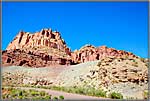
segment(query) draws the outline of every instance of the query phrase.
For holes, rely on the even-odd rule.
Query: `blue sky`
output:
[[[143,57],[147,57],[148,49],[148,2],[3,2],[2,7],[2,49],[5,50],[8,44],[13,40],[17,33],[21,30],[28,32],[34,32],[39,31],[43,28],[51,28],[60,32],[62,36],[65,40],[67,44],[71,49],[71,50],[80,49],[80,47],[86,44],[91,44],[95,46],[99,46],[104,45],[121,50],[129,51],[139,56]]]

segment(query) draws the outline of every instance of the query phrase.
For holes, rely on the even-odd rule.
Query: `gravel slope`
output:
[[[134,59],[117,59],[105,58],[107,59],[96,61],[88,62],[72,66],[68,69],[67,69],[60,73],[60,74],[57,78],[57,85],[60,86],[77,86],[85,87],[90,88],[88,87],[93,87],[97,89],[101,88],[102,89],[108,92],[106,93],[108,94],[112,92],[117,92],[122,93],[125,99],[131,98],[138,99],[143,99],[144,97],[144,92],[147,91],[148,87],[147,74],[148,76],[148,68],[146,67],[146,63],[142,62],[141,60],[136,58]],[[101,66],[97,66],[100,61]]]
[[[20,76],[21,72],[22,73],[26,74],[22,77],[17,79],[16,82],[21,79],[23,78],[23,83],[27,83],[36,84],[36,82],[40,80],[44,80],[55,86],[66,86],[66,87],[70,86],[85,87],[90,88],[88,87],[93,87],[97,89],[101,88],[102,89],[108,92],[108,94],[115,91],[120,93],[123,94],[123,95],[125,99],[130,98],[139,99],[143,99],[144,97],[143,95],[145,90],[147,90],[148,86],[147,76],[148,72],[148,68],[146,66],[145,62],[143,62],[139,59],[115,59],[107,58],[103,60],[93,61],[65,67],[54,67],[34,68],[30,68],[15,66],[6,67],[2,68],[2,73],[3,77],[8,75],[7,73],[11,73],[9,74],[10,76],[11,77],[16,78],[11,75],[10,74],[17,74]],[[25,78],[30,77],[30,80]],[[96,66],[99,64],[100,62],[100,66]],[[141,81],[138,80],[143,80]],[[42,82],[44,81],[39,81]]]

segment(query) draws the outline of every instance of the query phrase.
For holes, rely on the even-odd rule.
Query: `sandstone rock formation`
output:
[[[20,31],[19,33],[15,38],[8,46],[6,50],[15,49],[31,49],[36,47],[40,47],[39,48],[43,46],[51,48],[55,48],[60,50],[63,51],[68,51],[65,53],[70,54],[70,50],[66,45],[63,39],[61,38],[60,33],[55,31],[53,33],[51,29],[43,29],[39,32],[37,32],[33,34],[28,33],[30,32],[26,32]]]
[[[99,60],[105,57],[111,57],[109,56],[116,57],[134,57],[132,58],[136,57],[135,55],[129,52],[124,51],[120,50],[118,50],[111,48],[107,48],[106,46],[96,47],[95,47],[91,45],[87,45],[83,47],[79,50],[76,50],[76,51],[72,53],[72,58],[75,63],[81,63],[89,61],[92,61]]]
[[[41,31],[33,34],[26,32],[20,31],[18,35],[14,39],[8,46],[6,50],[2,51],[2,67],[7,67],[3,69],[2,77],[3,81],[3,85],[25,85],[23,84],[38,86],[47,86],[54,85],[52,86],[76,87],[93,88],[106,90],[105,91],[109,94],[114,91],[122,94],[124,98],[128,99],[129,98],[140,99],[144,99],[143,93],[148,90],[148,64],[150,60],[138,57],[132,53],[121,50],[117,50],[113,48],[109,48],[105,46],[97,47],[91,45],[87,45],[80,48],[80,49],[73,52],[68,48],[65,42],[61,37],[60,33],[56,31],[53,32],[51,29],[42,29]],[[27,67],[37,67],[35,68],[25,68]],[[48,67],[46,68],[37,68],[39,67]],[[72,65],[76,63],[78,65]],[[71,66],[65,66],[69,64]]]
[[[32,51],[34,52],[28,51],[28,52],[23,50],[17,49],[13,50],[7,50],[2,52],[2,65],[4,66],[8,66],[12,65],[21,66],[36,67],[45,67],[49,66],[64,65],[68,65],[72,64],[72,60],[68,58],[58,57],[60,56],[54,56],[53,54],[53,56],[46,53],[41,53],[37,51],[36,52]]]
[[[67,46],[65,42],[61,37],[60,33],[56,31],[52,32],[52,30],[50,29],[43,29],[39,32],[37,32],[33,34],[31,34],[27,32],[20,31],[19,33],[14,39],[8,46],[6,50],[2,52],[2,63],[4,66],[7,65],[28,66],[31,67],[41,67],[59,65],[68,65],[72,64],[71,55],[71,51]]]
[[[99,60],[103,58],[112,56],[113,57],[130,57],[134,58],[137,57],[133,54],[129,52],[121,51],[123,50],[118,50],[111,48],[107,48],[106,46],[96,47],[89,45],[84,46],[79,50],[77,50],[73,52],[71,52],[71,49],[67,47],[66,43],[61,37],[60,33],[56,31],[52,31],[51,29],[43,29],[39,32],[35,32],[37,33],[32,34],[28,32],[20,31],[18,34],[14,39],[8,46],[6,50],[2,52],[2,64],[5,65],[17,65],[21,66],[26,64],[27,66],[32,67],[38,67],[56,65],[66,65],[82,63],[84,62],[91,61]]]

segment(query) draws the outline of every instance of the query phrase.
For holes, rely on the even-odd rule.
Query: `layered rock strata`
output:
[[[97,47],[95,47],[91,45],[86,45],[79,50],[77,50],[72,53],[72,57],[73,61],[77,63],[81,63],[89,61],[92,61],[99,60],[106,57],[117,57],[115,58],[120,57],[125,57],[123,58],[130,57],[134,57],[132,58],[137,57],[132,53],[120,50],[117,50],[113,48],[109,48],[105,46]]]
[[[37,32],[32,34],[28,32],[20,31],[16,37],[14,39],[8,46],[5,51],[2,52],[2,63],[4,66],[7,65],[17,65],[21,66],[26,64],[27,66],[32,67],[38,67],[56,65],[68,65],[81,63],[89,61],[92,61],[99,60],[106,57],[122,57],[126,58],[127,57],[136,58],[138,57],[133,54],[122,50],[117,50],[113,48],[109,48],[105,46],[97,47],[95,47],[91,45],[86,45],[84,46],[80,49],[73,52],[71,52],[71,49],[67,47],[66,42],[62,38],[59,32],[55,31],[50,30],[52,29],[43,29],[39,32]]]

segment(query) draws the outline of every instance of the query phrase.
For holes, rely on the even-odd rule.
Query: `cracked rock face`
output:
[[[28,32],[20,31],[16,37],[14,39],[8,46],[6,50],[2,52],[2,63],[4,66],[11,65],[21,66],[38,67],[42,67],[54,65],[68,65],[82,63],[86,62],[91,61],[99,60],[106,57],[129,57],[134,58],[137,57],[133,54],[129,52],[124,51],[106,47],[107,46],[95,47],[91,45],[86,45],[82,47],[78,50],[73,52],[71,52],[71,49],[67,47],[66,43],[65,42],[63,38],[62,40],[60,33],[56,31],[52,31],[51,29],[43,29],[39,32],[36,32],[32,34]]]
[[[33,48],[39,46],[39,47],[41,46],[45,46],[53,48],[56,48],[63,51],[68,50],[70,49],[66,46],[66,45],[64,41],[61,37],[59,32],[52,32],[52,30],[50,29],[43,29],[39,32],[37,32],[33,34],[31,34],[27,32],[22,32],[24,31],[19,32],[19,33],[15,38],[8,46],[6,50],[17,49],[29,48]]]
[[[1,63],[5,66],[14,65],[19,66],[38,67],[42,67],[58,65],[68,65],[72,64],[71,55],[71,50],[67,47],[65,42],[61,37],[60,33],[55,31],[53,33],[51,29],[43,29],[39,32],[37,32],[33,34],[26,32],[20,31],[19,33],[14,39],[8,46],[6,50],[2,52],[2,59],[3,63]]]
[[[91,45],[87,45],[81,48],[81,49],[76,51],[72,53],[72,57],[73,61],[77,62],[75,63],[80,63],[81,61],[81,63],[89,61],[92,61],[99,60],[106,57],[134,57],[132,58],[136,57],[135,55],[129,52],[121,51],[123,50],[118,50],[111,48],[105,47],[107,46],[95,47]]]
[[[17,49],[15,50],[3,51],[2,58],[2,63],[3,61],[2,65],[5,66],[9,66],[13,65],[18,66],[35,67],[44,67],[51,66],[66,65],[70,65],[72,63],[71,59],[67,58],[68,57],[63,57],[52,55],[46,53],[42,53],[37,51],[36,52],[20,50],[21,49]]]

